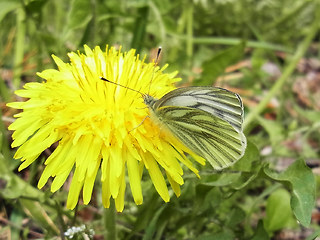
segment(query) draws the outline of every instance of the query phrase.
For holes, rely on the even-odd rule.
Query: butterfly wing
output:
[[[203,110],[185,107],[173,106],[165,106],[158,108],[155,112],[161,123],[165,125],[173,134],[178,139],[187,147],[195,153],[209,161],[212,166],[216,169],[222,169],[231,165],[243,156],[246,146],[246,139],[243,133],[238,131],[228,122]]]
[[[155,109],[166,106],[175,106],[186,107],[203,110],[209,113],[230,123],[238,132],[242,132],[243,114],[243,105],[240,96],[237,94],[229,91],[225,89],[213,87],[187,87],[185,88],[179,88],[172,91],[165,95],[160,99],[156,103],[154,107]]]
[[[240,96],[223,88],[205,87],[187,87],[174,90],[165,95],[160,99],[154,102],[152,109],[155,114],[162,124],[164,124],[173,134],[177,138],[187,147],[195,153],[209,161],[215,169],[221,169],[231,165],[243,156],[246,146],[246,139],[242,131],[243,115],[243,106]]]

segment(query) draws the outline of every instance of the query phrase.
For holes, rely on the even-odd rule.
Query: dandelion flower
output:
[[[162,73],[166,66],[162,68],[156,67],[154,63],[147,63],[139,58],[133,49],[124,53],[112,47],[103,52],[98,46],[93,50],[85,46],[85,54],[69,52],[70,63],[65,63],[55,55],[53,58],[59,70],[49,69],[37,74],[46,81],[39,83],[34,82],[25,84],[24,89],[15,91],[17,95],[29,99],[24,102],[14,102],[7,105],[14,108],[23,110],[16,115],[16,121],[9,126],[9,130],[14,130],[12,147],[19,147],[14,157],[23,161],[18,170],[26,168],[39,157],[41,153],[55,142],[57,146],[45,162],[45,168],[38,183],[38,187],[42,188],[52,176],[51,192],[54,192],[61,188],[72,171],[73,174],[67,201],[67,207],[72,210],[77,204],[81,190],[84,205],[90,202],[94,184],[99,168],[101,172],[102,200],[104,207],[108,208],[110,204],[110,197],[114,198],[117,211],[123,211],[127,176],[135,204],[142,204],[143,200],[141,185],[141,178],[145,167],[148,172],[156,190],[164,201],[168,202],[170,197],[165,176],[176,195],[180,196],[180,187],[184,182],[182,177],[183,173],[181,162],[198,175],[198,171],[183,152],[188,151],[171,137],[169,133],[162,131],[160,126],[147,117],[149,113],[140,94],[118,85],[102,81],[99,77],[104,77],[111,81],[159,98],[175,88],[174,83],[180,80],[175,77],[176,73]],[[196,158],[203,165],[205,160]]]

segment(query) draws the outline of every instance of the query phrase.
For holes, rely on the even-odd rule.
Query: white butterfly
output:
[[[218,170],[230,166],[243,156],[246,148],[246,138],[242,131],[243,117],[243,105],[239,95],[222,88],[208,87],[187,87],[176,89],[168,93],[158,100],[148,95],[144,95],[144,102],[149,108],[152,117],[156,117],[158,121],[167,127],[175,137],[181,141],[184,145],[198,155],[209,161],[213,168]]]

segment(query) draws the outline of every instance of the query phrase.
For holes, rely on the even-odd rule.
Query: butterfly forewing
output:
[[[154,108],[158,108],[164,106],[176,106],[187,107],[196,109],[200,109],[207,112],[228,122],[238,131],[242,131],[243,115],[243,107],[241,99],[238,95],[227,90],[226,89],[210,87],[189,87],[185,88],[179,88],[170,92],[157,101]]]
[[[236,94],[224,89],[209,87],[188,87],[174,90],[165,95],[159,100],[154,99],[147,94],[145,98],[145,102],[153,113],[158,119],[160,123],[165,125],[173,135],[192,151],[210,162],[215,169],[221,169],[231,165],[244,155],[246,144],[246,139],[242,131],[243,115],[243,106],[240,97]]]

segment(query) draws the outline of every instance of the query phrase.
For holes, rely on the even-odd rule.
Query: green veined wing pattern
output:
[[[241,99],[238,95],[222,88],[206,87],[189,87],[185,88],[179,88],[168,93],[158,100],[154,99],[148,95],[145,96],[145,102],[158,119],[160,123],[165,125],[172,133],[175,137],[196,154],[207,160],[216,169],[222,169],[231,165],[243,156],[246,146],[246,139],[242,131],[243,113],[243,107]]]
[[[222,88],[212,87],[186,87],[184,88],[179,88],[170,92],[157,101],[155,105],[155,109],[164,106],[175,106],[188,107],[198,109],[209,112],[211,114],[227,121],[238,131],[242,131],[243,115],[243,105],[240,96],[237,94]]]

